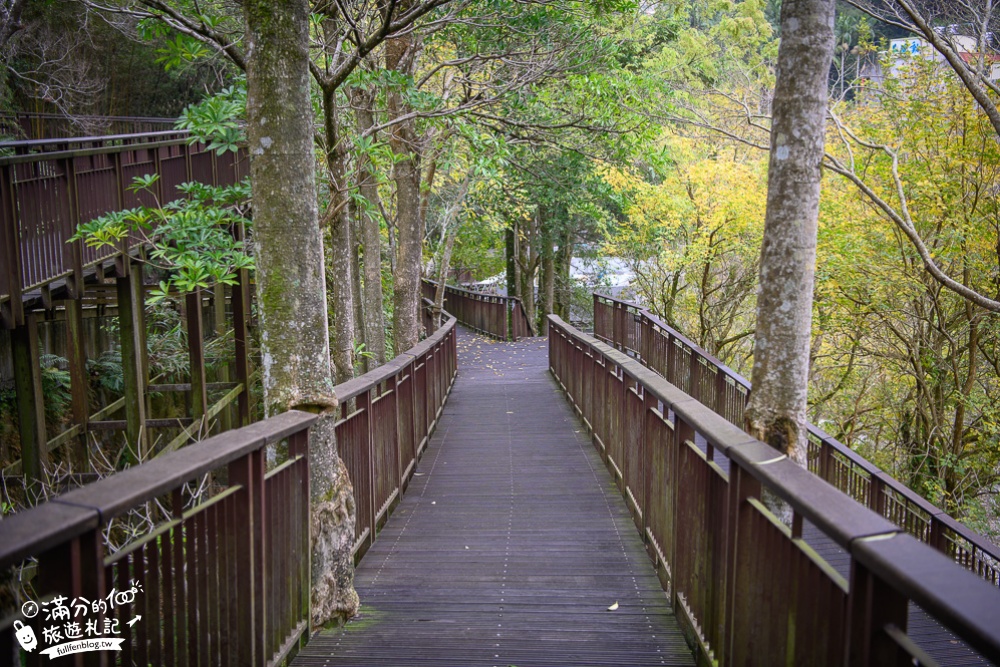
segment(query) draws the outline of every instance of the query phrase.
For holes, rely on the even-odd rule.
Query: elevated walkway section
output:
[[[317,633],[295,658],[294,665],[576,666],[685,665],[695,664],[621,496],[593,447],[588,434],[548,372],[547,340],[538,338],[501,344],[463,330],[459,339],[459,375],[435,433],[400,504],[357,570],[356,583],[362,602],[361,614],[343,628]]]

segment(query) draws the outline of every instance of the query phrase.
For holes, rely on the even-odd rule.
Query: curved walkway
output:
[[[356,583],[362,602],[361,614],[344,628],[316,633],[292,664],[296,665],[558,666],[694,665],[692,658],[621,497],[589,441],[589,437],[548,372],[546,339],[500,344],[463,330],[459,339],[459,375],[437,429],[402,501],[357,570]]]

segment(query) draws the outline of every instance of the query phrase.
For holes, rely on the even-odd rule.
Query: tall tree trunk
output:
[[[457,234],[457,226],[448,231],[443,250],[438,274],[433,311],[433,325],[436,331],[441,325],[443,308],[445,296],[447,275],[449,270],[451,257]]]
[[[244,5],[247,25],[248,59],[248,137],[254,205],[256,273],[265,411],[269,416],[295,407],[323,415],[312,429],[310,449],[312,616],[316,625],[356,614],[359,600],[353,586],[353,548],[356,512],[351,482],[337,453],[334,428],[337,405],[330,363],[324,260],[316,197],[312,113],[309,94],[309,3],[305,0],[247,0]]]
[[[346,159],[346,150],[341,144],[339,133],[339,112],[336,101],[336,90],[332,87],[323,90],[323,99],[327,166],[329,173],[330,198],[324,223],[329,225],[331,238],[331,301],[334,313],[334,331],[332,355],[338,384],[354,378],[354,318],[353,269],[356,261],[351,238],[351,222],[349,213]]]
[[[535,322],[535,293],[534,284],[537,265],[537,256],[534,227],[534,218],[528,220],[527,226],[519,225],[517,244],[519,271],[518,280],[519,284],[518,293],[529,321]]]
[[[385,322],[383,308],[381,243],[379,219],[372,211],[380,211],[382,207],[373,165],[368,155],[360,150],[356,170],[359,192],[367,203],[367,208],[360,207],[363,278],[362,293],[365,306],[363,323],[367,350],[372,355],[369,359],[371,369],[386,362]],[[350,91],[359,134],[369,131],[375,124],[372,108],[374,95],[369,91],[356,87]]]
[[[552,226],[554,222],[542,213],[539,217],[539,228],[541,245],[540,250],[541,265],[540,270],[538,321],[538,332],[540,336],[548,336],[548,314],[553,313],[555,284],[555,261],[553,231]]]
[[[571,232],[566,226],[558,234],[559,247],[555,257],[554,267],[555,279],[555,287],[553,308],[555,313],[565,321],[569,321],[572,296],[572,287],[570,278],[572,251]]]
[[[419,305],[423,234],[420,188],[421,180],[420,153],[415,123],[412,119],[396,123],[389,132],[389,143],[396,157],[393,169],[393,175],[396,186],[397,253],[394,280],[394,301],[393,324],[396,355],[419,342],[421,323]],[[413,74],[419,48],[418,41],[412,32],[386,41],[386,69],[408,76]],[[399,89],[394,87],[387,93],[387,106],[390,119],[397,119],[409,112],[410,108]],[[396,10],[402,14],[410,8],[410,2],[404,0]]]
[[[821,171],[824,147],[828,78],[833,52],[834,0],[785,0],[782,5],[781,32],[771,134],[767,207],[761,255],[752,381],[753,390],[744,418],[748,432],[804,465],[806,461],[806,423],[809,352]]]
[[[364,304],[362,288],[362,270],[361,261],[363,224],[360,207],[355,199],[350,198],[348,206],[351,223],[350,230],[351,245],[352,299],[354,306],[354,340],[367,350],[367,340],[364,328]],[[370,371],[367,354],[363,363],[364,372]]]
[[[512,297],[518,296],[519,292],[519,287],[517,279],[517,245],[516,241],[517,231],[515,222],[511,222],[510,226],[505,229],[505,269],[507,296]]]
[[[516,241],[517,233],[515,221],[511,221],[510,225],[505,230],[505,276],[506,291],[507,297],[517,297],[518,293],[517,258],[517,245]],[[513,336],[514,322],[514,318],[510,318],[508,335]]]
[[[440,328],[445,294],[446,281],[450,267],[451,257],[459,228],[457,217],[467,195],[470,184],[470,177],[466,176],[455,199],[445,211],[441,223],[444,236],[444,243],[438,267],[438,272],[433,311],[433,325],[435,330]]]

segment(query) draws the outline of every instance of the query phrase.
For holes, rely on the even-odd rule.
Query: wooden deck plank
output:
[[[295,659],[293,665],[515,665],[525,667],[532,665],[693,665],[693,660],[623,502],[574,413],[547,372],[547,344],[543,339],[501,344],[463,331],[460,336],[460,374],[438,427],[403,500],[357,570],[356,584],[363,603],[359,617],[344,628],[317,633]]]

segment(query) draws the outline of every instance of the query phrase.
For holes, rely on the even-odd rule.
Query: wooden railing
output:
[[[0,573],[10,568],[33,572],[30,586],[37,602],[57,595],[94,601],[136,585],[141,591],[134,605],[105,614],[121,632],[123,664],[233,664],[278,664],[308,638],[310,581],[308,430],[317,417],[292,411],[173,452],[0,521]],[[383,366],[335,388],[341,406],[336,428],[337,446],[353,484],[357,510],[356,560],[362,557],[403,492],[434,429],[457,372],[456,321],[450,315],[444,325],[424,341]],[[104,554],[104,534],[122,531],[116,520],[139,508],[147,518],[154,503],[167,507],[165,519],[153,526],[130,524],[143,535],[114,554]],[[0,621],[0,664],[6,664],[16,647],[13,622],[27,620],[20,614]],[[191,507],[190,490],[206,486],[214,491]],[[266,448],[287,439],[286,460],[273,462],[275,448]],[[44,632],[42,616],[31,623],[39,642]],[[41,663],[37,652],[27,654],[29,664]],[[126,623],[139,614],[144,617],[132,627]]]
[[[46,626],[56,626],[65,641],[71,641],[62,622],[76,618],[83,638],[84,621],[95,620],[99,635],[121,640],[121,664],[212,664],[276,664],[309,636],[310,549],[308,429],[317,417],[294,410],[238,430],[230,431],[71,492],[0,521],[0,572],[37,557],[37,569],[31,583],[36,603],[61,598],[60,605],[72,608],[74,617],[53,616],[53,607],[29,619],[16,614],[17,621],[31,626],[41,646]],[[114,553],[105,553],[105,532],[121,535],[126,524],[144,534]],[[0,662],[7,664],[15,647],[11,618],[0,624]],[[267,447],[287,440],[287,456],[268,470]],[[191,490],[207,486],[211,492],[192,505]],[[26,655],[30,665],[44,662],[38,650]],[[118,593],[131,590],[134,600],[124,604]],[[143,520],[126,515],[140,509]],[[164,513],[152,527],[144,523]],[[71,606],[85,599],[82,610]]]
[[[159,173],[154,192],[161,205],[181,197],[175,186],[190,180],[215,185],[235,184],[249,173],[245,153],[218,155],[202,144],[188,144],[188,133],[176,130],[143,134],[51,140],[11,142],[5,146],[15,154],[0,158],[0,324],[9,328],[24,323],[22,302],[29,293],[46,290],[61,280],[73,296],[82,288],[85,268],[105,262],[123,252],[130,252],[143,242],[139,236],[130,237],[120,248],[90,248],[80,242],[66,243],[80,225],[106,213],[155,203],[152,195],[128,190],[134,177]]]
[[[907,633],[908,601],[918,605],[988,659],[1000,661],[1000,592],[814,475],[741,430],[634,359],[550,316],[550,368],[580,413],[631,510],[683,626],[695,644],[700,664],[739,665],[871,665],[932,664]],[[850,559],[847,577],[842,576],[802,536],[806,524],[840,546]],[[775,504],[783,501],[787,517]]]
[[[338,449],[353,482],[357,507],[355,554],[358,561],[370,545],[411,478],[417,460],[425,448],[434,429],[457,372],[456,319],[450,315],[441,328],[416,346],[384,365],[337,387],[336,392],[341,404],[341,414],[336,426]]]
[[[72,137],[84,134],[91,135],[100,134],[105,135],[142,133],[174,129],[177,119],[173,118],[77,115],[70,117],[55,113],[3,112],[0,116],[0,133],[12,136],[22,136],[28,139],[46,139]],[[0,142],[0,148],[4,147],[4,142]]]
[[[486,294],[446,285],[445,291],[444,308],[463,324],[478,331],[502,340],[517,340],[521,338],[534,336],[534,331],[520,298]],[[422,292],[424,297],[433,301],[437,283],[426,279],[422,281]]]
[[[957,521],[836,439],[810,424],[808,428],[808,465],[810,470],[840,490],[896,524],[918,539],[949,555],[953,560],[995,585],[1000,586],[1000,547]],[[601,295],[594,294],[595,337],[631,355],[674,385],[735,425],[741,426],[743,412],[749,397],[751,383],[648,311],[635,304]]]

